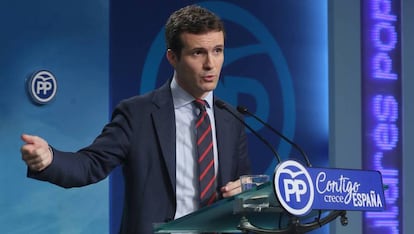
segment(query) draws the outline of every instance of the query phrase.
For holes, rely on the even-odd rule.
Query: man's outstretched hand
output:
[[[53,157],[52,152],[47,142],[43,138],[36,136],[26,134],[22,134],[21,138],[25,144],[21,148],[22,159],[32,171],[42,171],[51,164]]]

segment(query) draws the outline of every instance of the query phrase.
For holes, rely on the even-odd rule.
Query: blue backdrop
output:
[[[42,136],[51,144],[59,149],[71,151],[87,145],[94,139],[108,119],[109,71],[109,6],[108,1],[86,1],[82,0],[64,1],[44,0],[38,1],[15,0],[17,1],[0,1],[0,27],[2,31],[0,39],[0,121],[0,155],[1,159],[0,182],[0,233],[15,234],[109,233],[108,180],[81,189],[65,189],[46,183],[26,178],[27,169],[21,158],[19,149],[22,144],[19,134],[26,133]],[[43,105],[36,105],[30,100],[26,88],[26,81],[32,73],[46,68],[56,76],[58,88],[55,99],[50,103]]]

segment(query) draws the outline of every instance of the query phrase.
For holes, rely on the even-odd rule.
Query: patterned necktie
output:
[[[194,102],[196,106],[200,109],[200,113],[198,116],[196,123],[196,136],[197,144],[198,160],[199,182],[199,188],[200,208],[212,204],[216,199],[216,179],[214,167],[214,156],[213,151],[212,132],[210,120],[208,115],[206,111],[206,100],[196,99]]]

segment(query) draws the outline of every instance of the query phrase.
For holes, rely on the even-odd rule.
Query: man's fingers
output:
[[[48,147],[47,148],[43,147],[39,147],[31,145],[25,145],[21,147],[22,159],[26,161],[29,160],[37,158],[41,159],[41,160],[46,158],[49,157],[50,151]]]
[[[223,197],[229,197],[235,195],[239,193],[241,193],[241,184],[240,180],[235,180],[237,181],[232,181],[227,183],[226,185],[221,188],[221,190]]]
[[[21,138],[25,143],[32,144],[34,143],[34,136],[26,134],[22,134],[21,137]]]
[[[30,144],[39,145],[46,144],[46,141],[39,137],[34,135],[24,134],[23,135],[22,133],[21,138],[26,144]]]
[[[31,158],[27,158],[25,161],[27,165],[33,165],[38,164],[42,162],[42,159],[39,157],[33,157]]]
[[[31,163],[32,164],[27,163],[28,166],[31,170],[36,171],[40,171],[46,168],[47,166],[43,161],[39,161],[41,162]]]
[[[24,160],[26,164],[31,170],[40,171],[47,167],[50,163],[51,159],[46,153],[44,154],[23,154],[22,156],[23,162]]]
[[[35,157],[41,152],[39,152],[41,148],[32,144],[26,144],[21,147],[21,151],[22,157],[27,158]]]
[[[241,183],[240,180],[236,180],[236,181],[229,182],[225,185],[224,189],[225,187],[225,190],[230,191],[238,188],[241,187]]]
[[[222,193],[222,196],[225,198],[233,196],[237,194],[241,193],[241,187],[236,187],[238,188],[235,188],[231,190],[226,190],[226,191]]]

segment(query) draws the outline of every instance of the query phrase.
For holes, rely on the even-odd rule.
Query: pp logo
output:
[[[57,83],[55,78],[51,72],[43,70],[33,74],[33,75],[29,81],[28,85],[28,89],[33,101],[39,104],[44,104],[50,101],[55,97],[57,89]]]
[[[305,167],[301,164],[297,162],[292,160],[288,160],[279,164],[275,170],[274,179],[274,186],[276,195],[281,205],[285,210],[294,215],[300,216],[308,214],[311,211],[314,199],[314,188],[312,180],[308,172]]]

